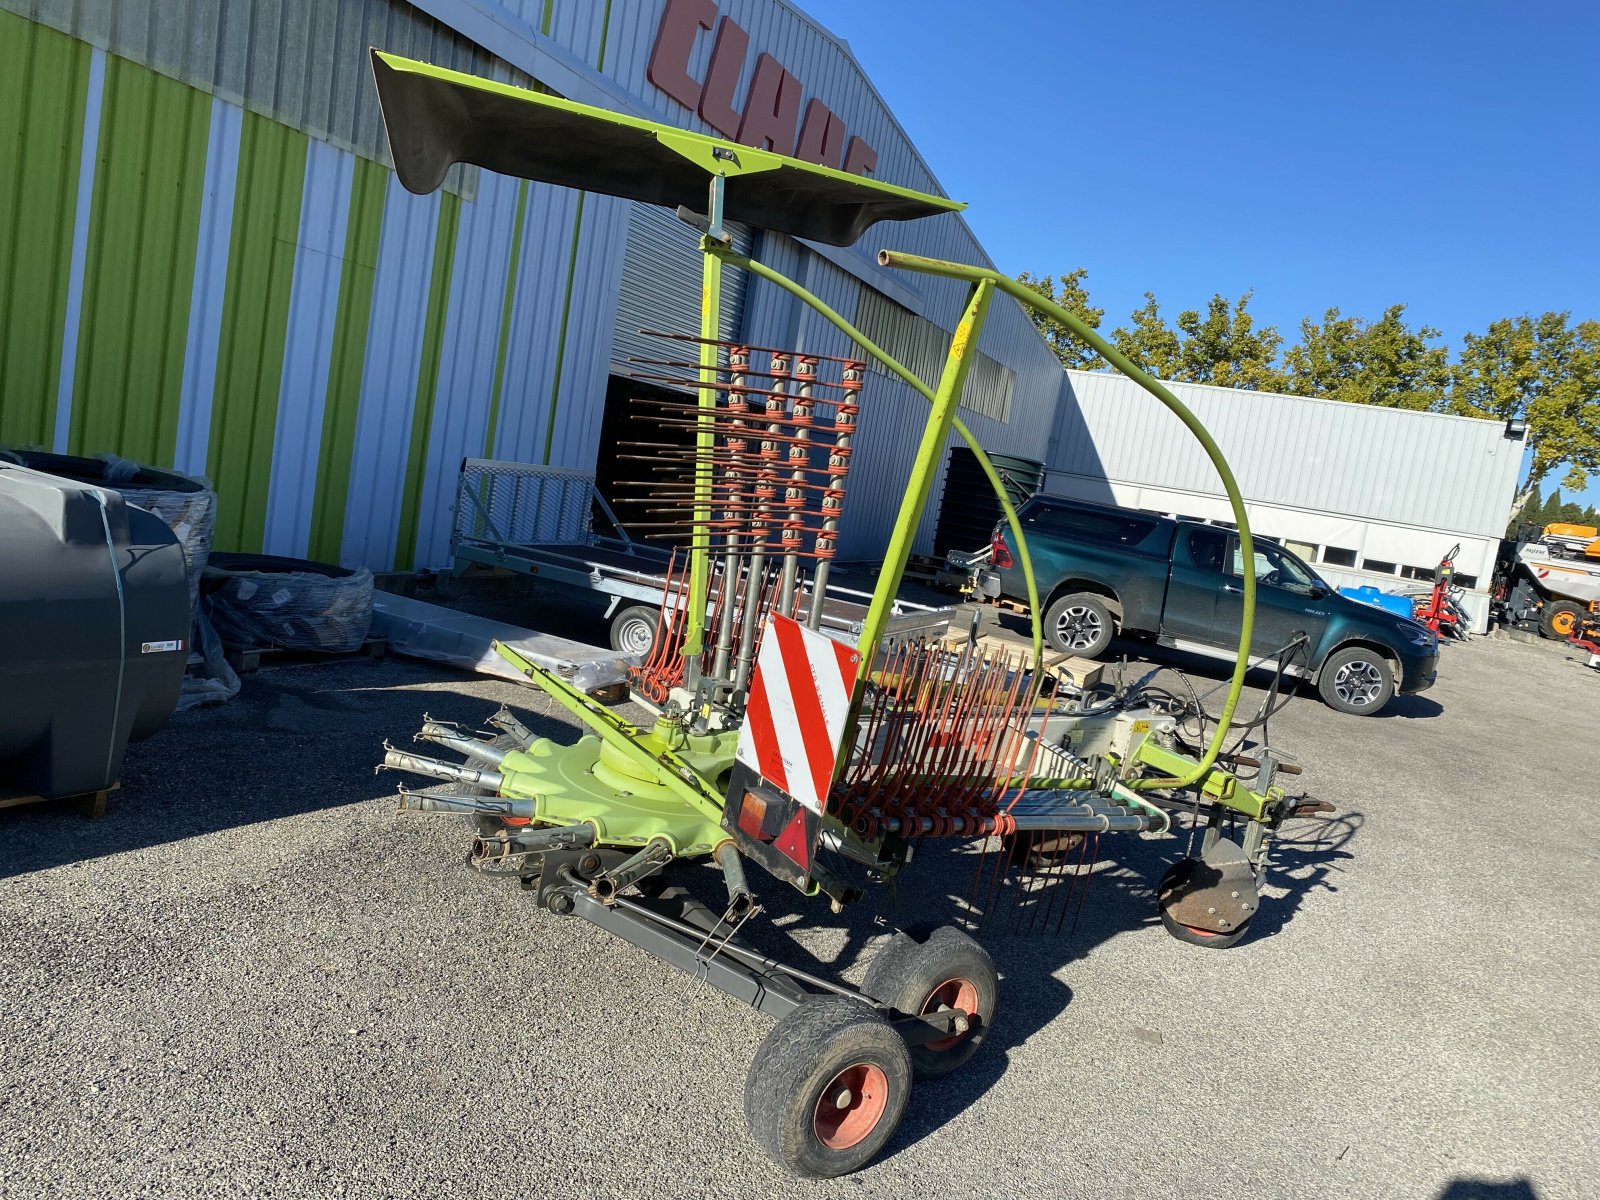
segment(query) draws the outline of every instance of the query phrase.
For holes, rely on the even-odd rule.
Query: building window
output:
[[[951,334],[868,286],[860,289],[855,322],[863,333],[930,386],[937,386],[944,364]],[[972,361],[960,407],[1003,423],[1009,423],[1015,383],[1015,372],[980,351]],[[887,368],[875,358],[869,357],[869,369],[889,376]]]
[[[1355,567],[1357,558],[1355,550],[1331,546],[1324,546],[1320,560],[1327,565],[1345,567]]]
[[[1454,579],[1455,585],[1467,589],[1473,589],[1477,587],[1478,581],[1476,575],[1460,574],[1455,574]]]
[[[1402,566],[1399,572],[1403,577],[1420,580],[1432,580],[1434,573],[1434,568],[1430,567],[1408,566]]]
[[[950,334],[873,288],[862,288],[856,307],[856,324],[866,336],[876,342],[930,387],[936,387],[944,370],[944,356],[950,343]],[[966,375],[966,389],[962,396],[962,408],[1006,425],[1011,421],[1011,396],[1016,388],[1016,371],[979,351]],[[887,367],[869,355],[866,366],[881,374],[891,374]]]
[[[1366,559],[1362,563],[1362,569],[1376,573],[1395,574],[1397,569],[1397,563]]]
[[[1309,563],[1315,559],[1316,548],[1314,544],[1291,540],[1284,541],[1285,548],[1305,562]]]

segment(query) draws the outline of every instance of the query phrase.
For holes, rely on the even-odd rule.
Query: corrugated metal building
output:
[[[1500,422],[1342,403],[1336,401],[1176,383],[1168,385],[1212,433],[1236,475],[1255,532],[1281,542],[1337,585],[1375,585],[1384,590],[1410,590],[1432,580],[1436,563],[1456,542],[1462,545],[1455,562],[1477,633],[1487,627],[1489,578],[1516,487],[1524,446]],[[1049,446],[1047,491],[1201,520],[1227,520],[1231,514],[1223,489],[1202,448],[1159,403],[1124,376],[1071,370]]]
[[[390,172],[366,55],[370,46],[710,133],[731,123],[768,55],[824,106],[814,148],[837,165],[847,152],[885,181],[937,192],[937,182],[843,44],[783,0],[246,0],[0,0],[0,146],[11,169],[0,181],[0,441],[88,454],[110,452],[211,477],[220,497],[216,545],[399,569],[446,564],[455,472],[464,455],[594,469],[609,383],[626,368],[640,322],[689,328],[698,310],[695,233],[662,211],[458,167],[440,193],[416,198]],[[963,296],[959,284],[883,272],[871,257],[881,245],[965,261],[988,261],[955,215],[873,229],[859,248],[839,250],[754,231],[752,249],[882,340],[907,349],[930,382]],[[1048,435],[1063,381],[1058,365],[1015,304],[1003,299],[990,317],[963,415],[990,449],[1035,456]],[[872,557],[885,542],[925,405],[908,387],[879,373],[868,385],[839,551],[843,557]],[[839,334],[768,284],[730,290],[727,333],[824,355],[847,352]],[[686,75],[706,85],[696,112],[651,82],[651,56],[668,7],[694,27]],[[713,48],[729,41],[713,73]]]

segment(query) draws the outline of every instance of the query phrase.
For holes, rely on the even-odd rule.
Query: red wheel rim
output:
[[[941,983],[932,991],[922,1007],[920,1015],[928,1015],[938,1012],[943,1006],[960,1011],[970,1018],[978,1012],[978,994],[975,985],[965,978],[954,978]],[[968,1036],[963,1032],[925,1044],[924,1049],[937,1053],[951,1049]]]
[[[1225,934],[1219,932],[1191,926],[1183,925],[1182,927],[1197,936],[1207,938],[1225,936]]]
[[[843,1069],[824,1087],[814,1112],[814,1131],[822,1145],[833,1150],[844,1150],[856,1146],[874,1130],[886,1109],[888,1101],[888,1080],[881,1068],[869,1063],[859,1063]]]

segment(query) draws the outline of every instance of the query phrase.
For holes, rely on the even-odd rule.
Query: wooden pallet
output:
[[[1044,663],[1046,673],[1066,682],[1080,690],[1087,690],[1098,685],[1101,681],[1105,667],[1103,663],[1064,653],[1051,654],[1047,652]],[[1032,643],[1030,639],[1007,633],[984,632],[977,640],[981,652],[1015,655],[1019,652],[1031,655]],[[968,641],[968,633],[953,631],[942,640],[946,649],[957,650]]]
[[[306,665],[357,656],[377,658],[385,657],[388,652],[388,641],[382,637],[369,636],[359,648],[344,652],[331,652],[284,648],[225,648],[225,657],[234,670],[241,675],[253,673],[264,665],[273,666]]]
[[[0,788],[0,809],[42,802],[75,803],[82,805],[86,816],[99,819],[105,815],[107,801],[110,793],[119,790],[121,785],[119,781],[106,789],[60,797],[48,797]]]

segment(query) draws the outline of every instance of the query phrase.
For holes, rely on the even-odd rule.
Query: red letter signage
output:
[[[717,8],[713,0],[667,0],[646,74],[650,82],[689,109],[694,110],[699,103],[702,89],[700,83],[688,74],[688,65],[698,31],[713,29],[717,15]]]
[[[757,61],[737,139],[740,143],[793,157],[796,127],[802,96],[801,83],[770,55],[762,52]]]
[[[798,127],[804,86],[771,53],[759,54],[741,113],[735,100],[750,42],[748,33],[729,17],[720,17],[715,0],[666,0],[646,75],[652,84],[701,117],[710,127],[730,140],[838,169],[842,150],[844,171],[869,176],[876,169],[878,153],[859,136],[848,138],[845,123],[818,98],[810,99]],[[703,84],[689,74],[689,64],[701,30],[717,30]]]
[[[807,105],[794,156],[820,165],[835,167],[840,163],[846,130],[844,124],[820,99],[812,98]]]
[[[853,136],[850,140],[843,169],[848,173],[870,175],[876,167],[878,155],[876,151],[859,136]]]
[[[730,18],[723,17],[720,22],[698,108],[700,116],[710,125],[729,139],[736,139],[740,123],[740,114],[734,103],[735,93],[749,46],[749,35]]]

